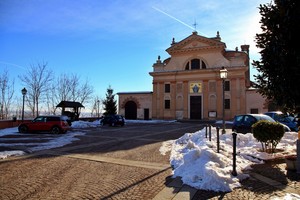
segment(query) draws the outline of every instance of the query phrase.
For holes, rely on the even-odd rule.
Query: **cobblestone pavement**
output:
[[[126,199],[238,199],[268,199],[284,197],[288,193],[300,194],[299,174],[285,171],[285,164],[281,161],[253,166],[250,178],[242,182],[242,186],[229,193],[222,193],[199,190],[183,185],[180,180],[171,178],[172,171],[169,164],[169,154],[164,156],[160,154],[159,149],[164,141],[176,139],[187,132],[194,132],[202,128],[201,124],[181,123],[171,123],[167,124],[133,124],[123,127],[103,127],[88,129],[86,134],[72,144],[59,148],[37,152],[33,154],[5,159],[0,161],[0,200],[13,199]]]
[[[220,193],[198,190],[196,194],[193,199],[283,199],[288,194],[296,194],[300,195],[300,175],[295,172],[288,172],[285,168],[285,164],[282,160],[277,162],[254,165],[252,166],[253,170],[251,170],[250,174],[250,178],[245,180],[241,182],[242,186],[243,187],[235,189],[229,193]]]

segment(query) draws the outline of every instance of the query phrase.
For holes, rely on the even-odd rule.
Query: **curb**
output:
[[[183,184],[181,180],[182,179],[178,177],[173,180],[162,190],[152,199],[155,200],[175,200],[192,199],[195,194],[196,194],[197,190],[197,189],[194,188]]]

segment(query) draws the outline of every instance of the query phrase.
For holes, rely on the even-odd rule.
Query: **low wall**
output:
[[[0,123],[0,129],[15,127],[20,126],[18,125],[22,123],[22,120],[1,120]],[[78,120],[87,121],[94,121],[99,119],[100,118],[91,117],[89,118],[81,118]],[[23,120],[23,123],[24,122],[28,122],[32,121],[32,119],[30,120]]]
[[[22,120],[4,120],[0,121],[0,129],[15,127],[16,127],[20,124],[22,123]],[[29,122],[32,120],[24,120],[23,122]]]

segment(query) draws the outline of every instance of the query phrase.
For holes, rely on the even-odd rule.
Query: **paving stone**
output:
[[[235,189],[231,192],[227,193],[199,190],[183,185],[179,178],[172,179],[172,171],[169,165],[169,155],[164,156],[160,154],[159,149],[163,141],[177,138],[187,132],[194,132],[201,129],[202,125],[183,123],[169,123],[171,124],[131,125],[123,127],[89,128],[85,136],[80,136],[78,141],[63,147],[38,152],[34,154],[1,160],[0,165],[0,200],[31,199],[81,199],[152,199],[156,197],[164,197],[162,199],[257,199],[270,199],[278,197],[283,198],[289,191],[300,195],[299,174],[285,170],[285,162],[279,161],[253,166],[253,173],[258,174],[241,182],[242,187]],[[35,140],[38,135],[34,135]]]

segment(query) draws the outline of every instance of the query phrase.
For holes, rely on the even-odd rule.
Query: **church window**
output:
[[[170,109],[170,100],[165,100],[165,109]]]
[[[230,99],[225,99],[224,104],[224,108],[226,109],[230,109]]]
[[[230,81],[225,81],[224,88],[225,91],[230,91]]]
[[[165,84],[165,93],[170,93],[170,84]]]
[[[189,70],[189,61],[186,65],[185,70]]]
[[[259,114],[259,112],[257,108],[252,108],[251,110],[250,108],[250,113],[253,114]]]
[[[199,59],[194,59],[190,60],[187,64],[186,63],[185,70],[193,70],[202,69],[206,69],[206,65],[204,61]]]
[[[206,69],[206,63],[205,65],[204,61],[201,62],[202,69]]]
[[[192,59],[191,62],[191,67],[192,71],[194,69],[200,69],[200,60],[198,59]]]

